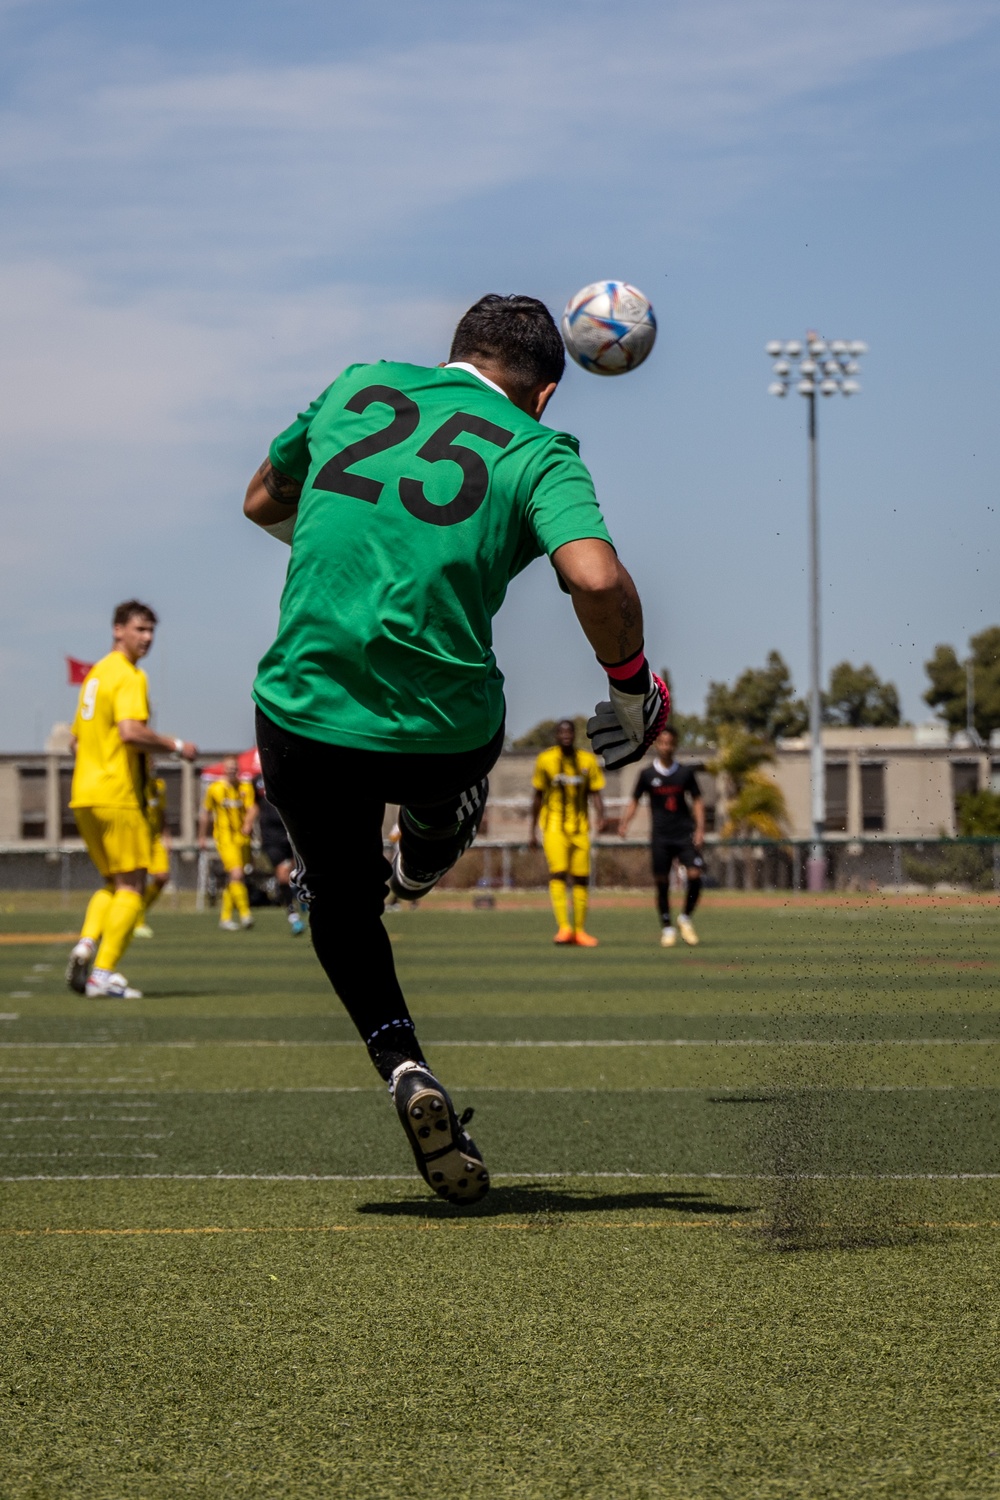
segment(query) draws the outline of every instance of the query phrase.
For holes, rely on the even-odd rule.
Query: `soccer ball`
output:
[[[571,298],[562,317],[562,334],[568,350],[573,359],[586,370],[599,375],[620,375],[640,365],[651,352],[656,336],[656,320],[651,304],[637,288],[621,281],[601,281],[586,286]]]

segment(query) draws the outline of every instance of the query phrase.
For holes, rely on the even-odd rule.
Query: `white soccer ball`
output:
[[[622,281],[601,281],[586,286],[571,298],[563,314],[561,328],[566,347],[573,359],[586,370],[599,375],[619,375],[635,368],[645,360],[651,351],[656,337],[656,319],[650,302],[636,287]]]

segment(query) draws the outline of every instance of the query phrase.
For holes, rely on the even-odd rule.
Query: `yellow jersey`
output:
[[[122,741],[116,725],[127,719],[146,722],[149,718],[148,686],[145,673],[121,652],[112,651],[93,666],[82,684],[72,730],[77,742],[70,807],[86,807],[143,809],[145,777],[145,755],[137,748]]]
[[[244,838],[243,827],[247,813],[255,806],[256,799],[253,787],[249,781],[241,780],[236,788],[227,778],[211,783],[205,792],[204,807],[213,817],[213,835],[217,842],[229,843]]]
[[[543,794],[540,823],[544,832],[558,829],[567,834],[575,835],[589,832],[588,800],[591,793],[601,790],[605,785],[605,778],[594,754],[586,750],[566,751],[556,744],[537,756],[532,787]]]
[[[161,837],[164,829],[166,809],[166,784],[163,778],[150,775],[146,778],[145,797],[146,814],[151,836],[155,839]]]

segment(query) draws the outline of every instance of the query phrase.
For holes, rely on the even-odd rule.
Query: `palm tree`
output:
[[[718,734],[718,750],[714,759],[705,765],[718,779],[721,809],[726,813],[721,832],[726,838],[748,838],[754,836],[773,839],[781,839],[787,819],[787,808],[782,790],[761,767],[775,759],[773,749],[764,741],[737,726],[720,726]],[[752,852],[746,850],[745,885],[751,886]]]

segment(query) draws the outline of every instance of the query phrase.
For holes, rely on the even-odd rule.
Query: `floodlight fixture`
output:
[[[826,827],[825,758],[822,740],[821,638],[820,627],[820,572],[817,424],[817,392],[827,399],[839,392],[846,398],[858,393],[860,386],[856,378],[859,358],[869,351],[864,341],[824,340],[815,331],[808,331],[805,340],[771,341],[766,346],[769,355],[785,353],[773,366],[774,379],[768,388],[769,394],[784,398],[793,386],[808,402],[810,614],[810,715],[811,844],[807,880],[810,889],[823,889],[826,883],[825,831]]]

